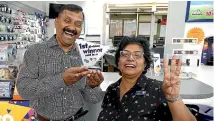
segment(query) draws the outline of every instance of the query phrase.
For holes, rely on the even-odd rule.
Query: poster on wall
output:
[[[3,121],[36,121],[35,114],[35,113],[34,109],[30,108],[29,105],[29,101],[1,101],[0,104],[0,120]]]
[[[214,65],[214,61],[213,63],[214,59],[214,44],[213,40],[214,36],[209,36],[211,37],[206,37],[204,41],[203,49],[202,50],[201,63],[205,64],[206,65]]]
[[[197,45],[200,50],[199,53],[201,57],[200,62],[205,65],[213,65],[214,51],[213,36],[214,38],[213,28],[213,24],[212,22],[206,23],[208,22],[201,22],[199,23],[196,22],[192,23],[186,23],[185,27],[185,31],[184,36],[188,38],[196,38],[198,39],[198,43]],[[187,45],[184,45],[185,48],[191,48]]]
[[[193,27],[194,28],[190,28],[188,31],[186,36],[188,37],[186,38],[197,38],[198,39],[197,43],[200,44],[203,42],[205,35],[204,30],[202,28],[198,27]]]
[[[153,60],[154,67],[154,71],[155,75],[159,75],[161,71],[161,67],[160,58],[160,54],[156,53],[157,54],[153,54],[152,57],[154,61]]]
[[[212,1],[188,1],[187,4],[186,15],[185,22],[213,22],[214,12],[213,6],[214,2]]]

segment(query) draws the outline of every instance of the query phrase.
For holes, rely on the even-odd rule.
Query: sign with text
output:
[[[187,4],[186,17],[185,21],[188,22],[213,22],[214,12],[213,6],[214,2],[212,1],[188,1]]]
[[[81,56],[82,60],[84,66],[94,66],[105,53],[109,50],[109,46],[105,46],[98,44],[96,44],[94,43],[81,40],[76,40],[76,45]]]
[[[172,38],[172,43],[175,44],[197,44],[198,43],[198,39],[196,38]]]

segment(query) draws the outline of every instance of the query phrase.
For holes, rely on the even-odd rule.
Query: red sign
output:
[[[161,25],[166,25],[167,19],[165,18],[163,18],[161,22]]]

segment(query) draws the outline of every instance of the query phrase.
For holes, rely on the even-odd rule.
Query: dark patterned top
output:
[[[105,95],[102,105],[102,109],[103,109],[99,115],[98,120],[99,121],[159,121],[163,120],[166,121],[171,118],[171,114],[169,110],[169,108],[163,110],[159,107],[167,106],[166,99],[165,101],[164,94],[161,89],[162,85],[162,82],[145,77],[147,76],[141,75],[137,81],[137,82],[128,92],[124,94],[124,95],[120,102],[120,86],[121,79],[119,80],[115,83],[109,86]],[[162,117],[167,117],[165,118]]]

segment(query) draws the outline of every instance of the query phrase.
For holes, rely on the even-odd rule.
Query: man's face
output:
[[[59,16],[59,17],[55,19],[55,24],[56,30],[57,40],[62,47],[69,47],[74,45],[76,39],[79,37],[82,30],[83,19],[83,15],[82,12],[78,11],[74,11],[64,10]]]

